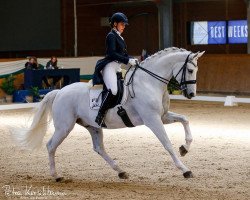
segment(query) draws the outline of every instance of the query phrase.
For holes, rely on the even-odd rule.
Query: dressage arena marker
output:
[[[238,98],[234,96],[219,97],[211,96],[198,96],[194,97],[190,100],[181,95],[170,95],[170,99],[175,100],[176,100],[199,101],[218,102],[224,102],[224,106],[237,106],[239,102],[240,103],[250,103],[250,98]],[[0,111],[8,110],[23,109],[28,108],[32,108],[36,107],[39,103],[26,103],[20,104],[20,103],[18,104],[12,104],[4,105],[0,105]]]

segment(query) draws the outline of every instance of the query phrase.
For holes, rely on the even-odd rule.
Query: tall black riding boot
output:
[[[106,112],[111,106],[111,102],[114,97],[114,96],[111,91],[112,90],[108,90],[105,95],[104,97],[101,105],[97,116],[95,120],[96,123],[100,126],[102,126],[104,117]]]

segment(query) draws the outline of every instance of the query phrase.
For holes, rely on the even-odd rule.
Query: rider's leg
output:
[[[121,71],[120,64],[116,62],[110,62],[112,63],[108,63],[104,68],[102,72],[104,82],[108,90],[110,89],[111,90],[113,95],[116,95],[118,91],[117,84],[117,77],[116,73]]]
[[[112,63],[107,64],[103,70],[103,79],[108,90],[106,94],[104,94],[103,102],[102,103],[95,121],[98,125],[102,125],[104,116],[106,112],[110,107],[110,103],[115,95],[116,95],[118,90],[117,85],[117,79],[116,72],[120,69],[120,65],[119,64],[115,62],[110,62]]]
[[[106,93],[105,91],[104,97],[102,103],[98,112],[98,114],[95,120],[96,123],[101,126],[103,124],[103,120],[106,112],[110,107],[110,103],[114,97],[114,96],[111,91],[110,88]]]

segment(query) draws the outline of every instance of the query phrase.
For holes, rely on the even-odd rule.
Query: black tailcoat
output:
[[[103,78],[101,72],[105,66],[109,63],[113,61],[116,61],[122,63],[127,64],[129,60],[129,57],[127,53],[127,47],[124,40],[113,30],[111,30],[108,34],[106,38],[106,55],[104,59],[98,60],[96,65],[95,70],[93,77],[93,85],[99,84],[103,84]]]

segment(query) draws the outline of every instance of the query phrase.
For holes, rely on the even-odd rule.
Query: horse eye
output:
[[[188,72],[192,74],[193,72],[193,70],[192,69],[188,69]]]

